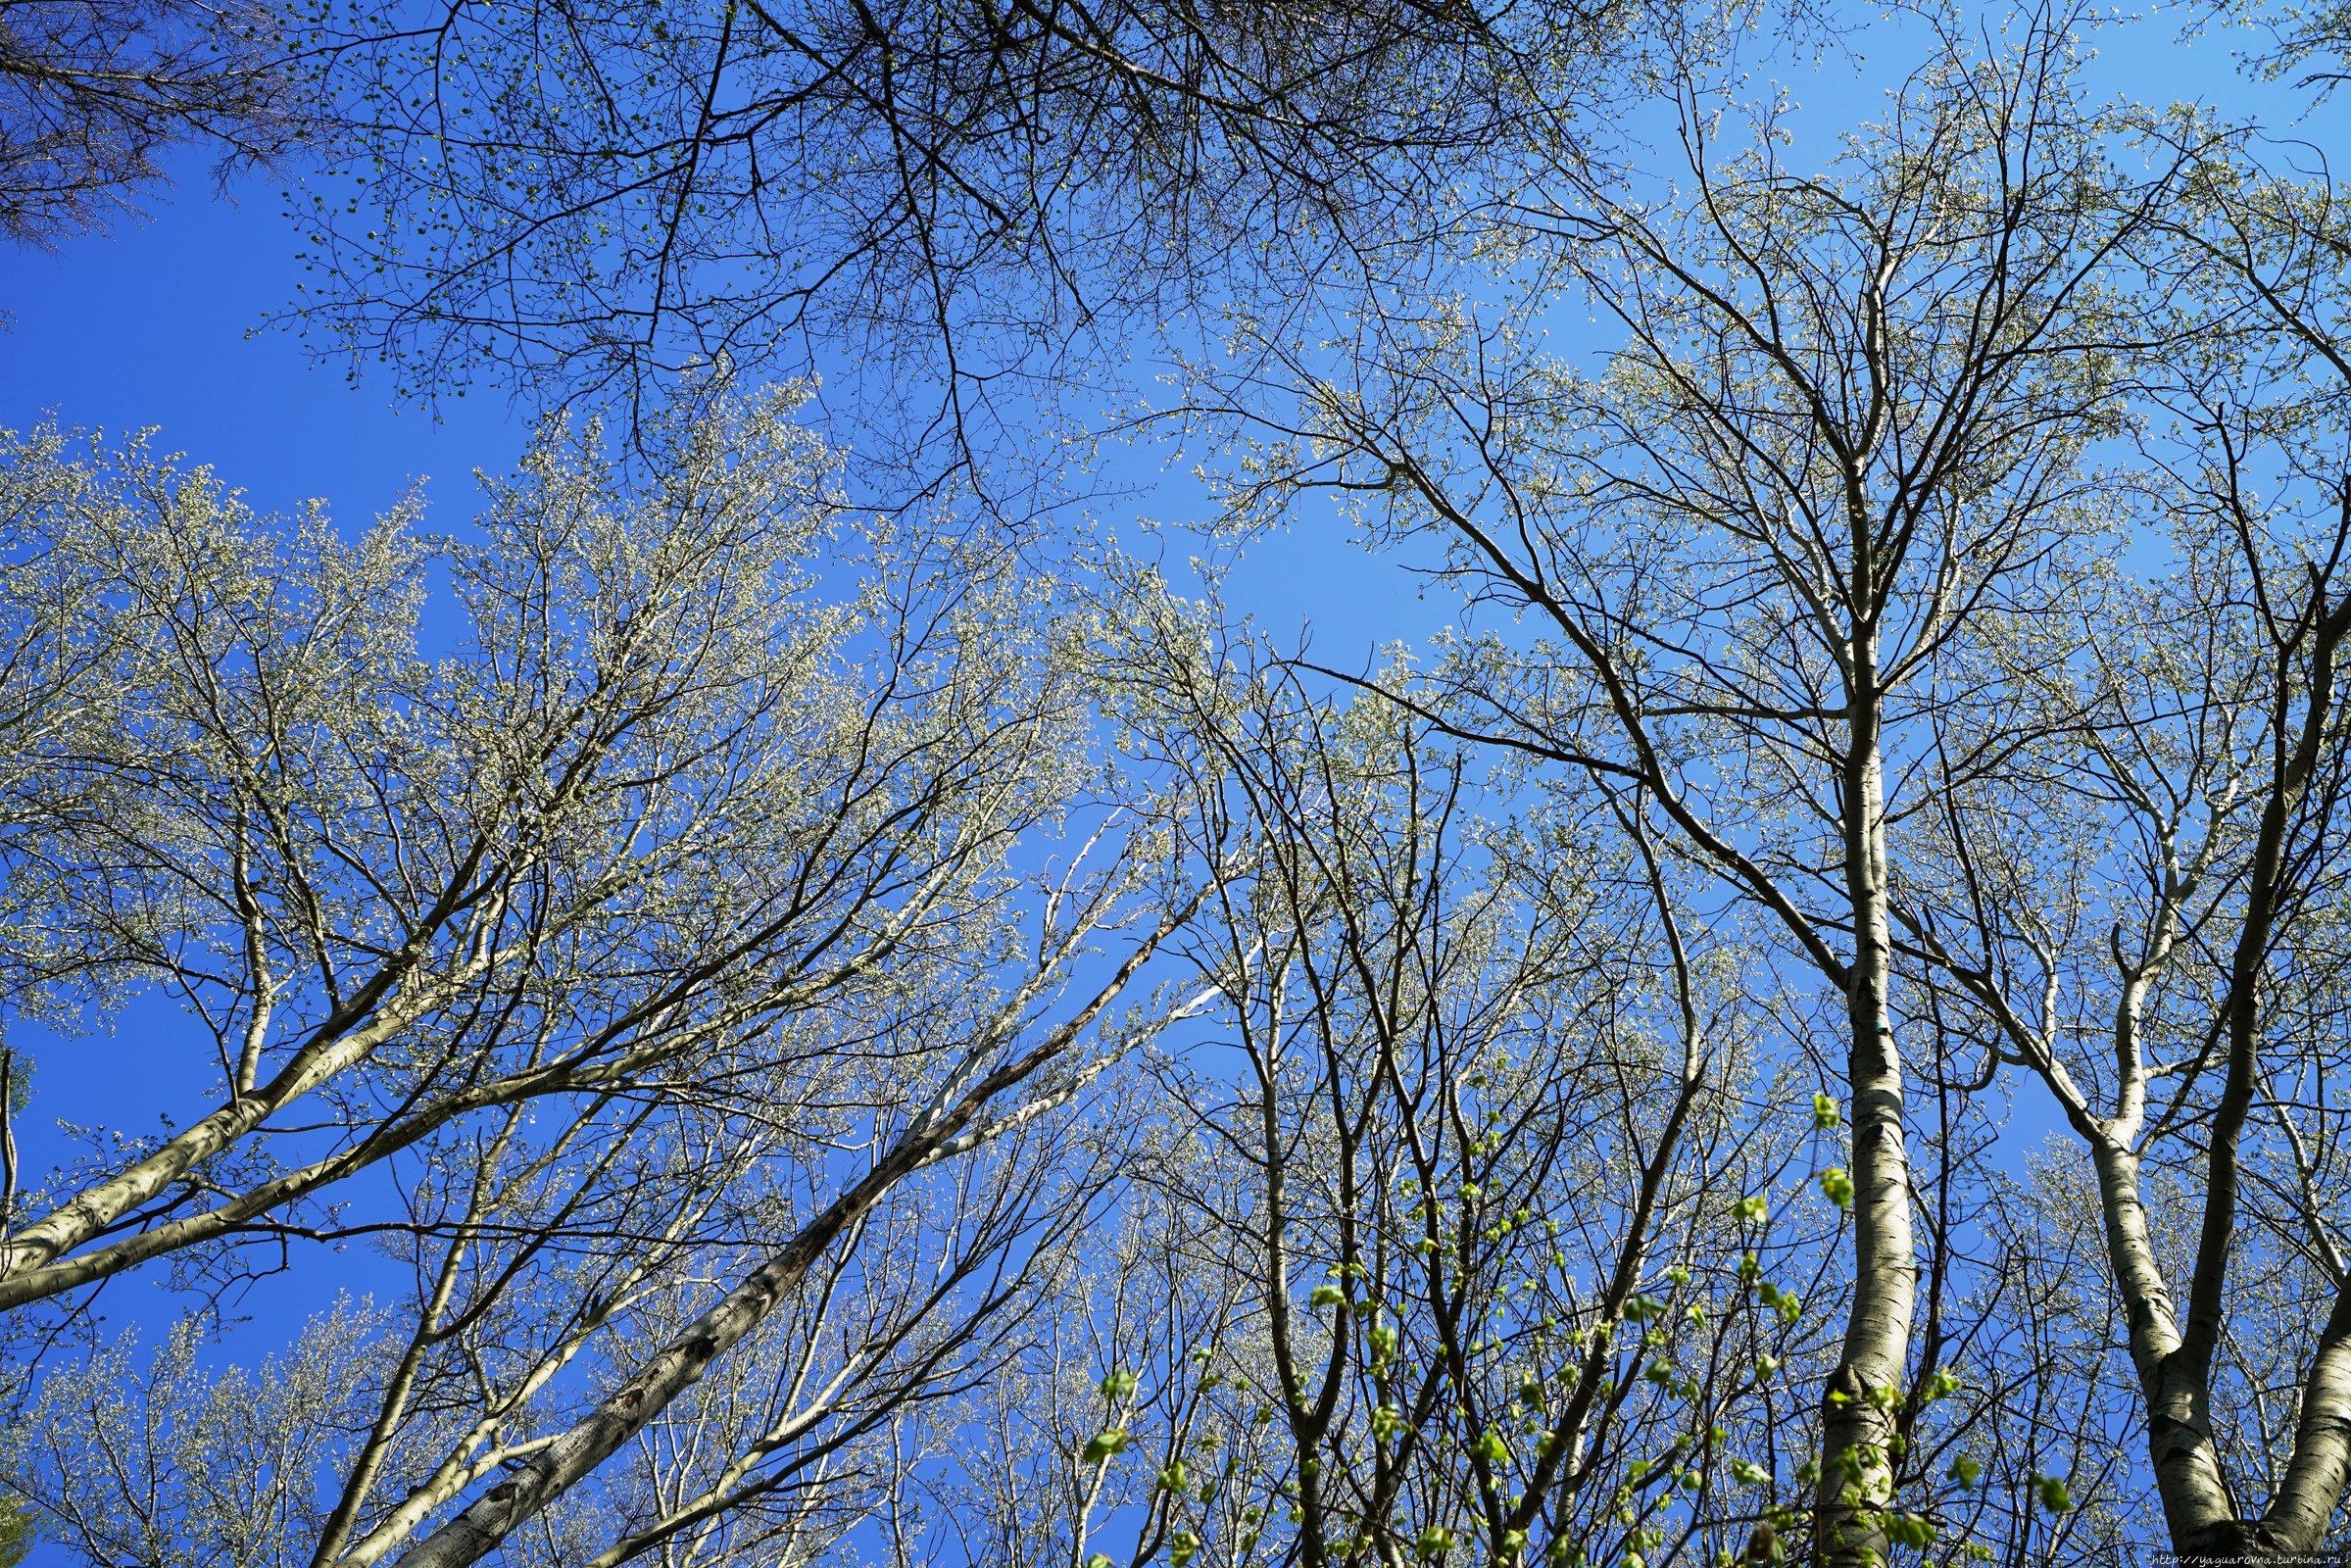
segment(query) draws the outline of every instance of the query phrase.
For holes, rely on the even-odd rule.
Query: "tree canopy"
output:
[[[2225,106],[2139,103],[2092,47],[2137,26],[2071,8],[1903,11],[1869,36],[1902,55],[1882,99],[1826,133],[1765,72],[1858,45],[1858,24],[1799,11],[1467,3],[528,6],[455,0],[269,17],[213,62],[321,154],[292,190],[318,285],[294,314],[427,398],[481,385],[544,407],[517,462],[444,534],[410,500],[365,528],[257,514],[208,468],[46,425],[0,449],[0,1345],[2,1541],[100,1564],[889,1563],[895,1568],[1626,1568],[2307,1559],[2351,1545],[2351,1126],[2345,1120],[2351,530],[2351,228],[2320,156],[2336,19],[2244,13],[2248,96]],[[1276,530],[1419,572],[1443,634],[1339,653],[1270,636],[1235,586]],[[174,1019],[162,1125],[68,1124],[25,1158],[46,1061],[162,1008]],[[1060,507],[1081,485],[1140,486],[1115,446],[1197,465],[1189,529]],[[161,119],[84,165],[89,193],[143,179]],[[176,17],[108,13],[108,49],[169,51]],[[302,1321],[239,1322],[261,1289],[299,1296]]]

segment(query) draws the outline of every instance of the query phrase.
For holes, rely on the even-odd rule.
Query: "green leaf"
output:
[[[1888,1540],[1896,1545],[1923,1549],[1932,1544],[1935,1534],[1934,1524],[1922,1516],[1914,1514],[1897,1514],[1886,1517],[1885,1528]]]
[[[1110,1428],[1103,1430],[1088,1443],[1081,1455],[1085,1463],[1099,1465],[1123,1452],[1129,1445],[1129,1436],[1123,1429]]]

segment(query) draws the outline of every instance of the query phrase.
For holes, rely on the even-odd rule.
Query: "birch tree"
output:
[[[1169,1121],[1129,1203],[1154,1230],[1069,1301],[1053,1359],[985,1399],[945,1502],[963,1560],[997,1563],[1491,1560],[1502,1563],[1709,1560],[1785,1515],[1765,1488],[1790,1375],[1830,1365],[1839,1211],[1805,1187],[1815,1112],[1750,1035],[1734,946],[1699,945],[1673,880],[1600,798],[1513,826],[1481,814],[1503,800],[1404,707],[1379,692],[1334,703],[1183,607],[1146,594],[1125,613],[1136,638],[1115,656],[1138,731],[1189,737],[1193,750],[1170,760],[1195,806],[1253,858],[1218,886],[1183,950],[1216,991],[1195,1047],[1157,1059]],[[1022,1462],[1000,1471],[996,1433]]]
[[[1646,205],[1569,179],[1494,227],[1493,252],[1515,269],[1518,308],[1453,301],[1355,321],[1352,357],[1338,368],[1243,329],[1255,363],[1280,366],[1236,386],[1203,365],[1208,414],[1253,420],[1266,445],[1234,478],[1233,505],[1245,522],[1277,514],[1316,490],[1338,494],[1374,537],[1437,536],[1463,593],[1529,627],[1471,638],[1435,682],[1447,727],[1626,789],[1641,812],[1758,911],[1842,1010],[1841,1089],[1851,1103],[1851,1199],[1854,1288],[1838,1359],[1820,1389],[1816,1549],[1831,1562],[1885,1556],[1894,1494],[1911,1470],[1898,1415],[1939,1369],[1915,1363],[1919,1269],[1908,1096],[1916,1071],[1894,1030],[1902,823],[2012,747],[2016,730],[1968,671],[1990,628],[2035,617],[2100,509],[2090,444],[2120,428],[2121,360],[2136,324],[2115,309],[2109,275],[2178,183],[2173,165],[2127,178],[2109,165],[2072,74],[2074,16],[2022,18],[2015,40],[1983,55],[1955,36],[1817,176],[1788,168],[1773,105],[1728,149],[1717,109],[1692,92],[1679,122],[1687,168]],[[1622,334],[1602,375],[1588,380],[1535,348],[1539,308],[1582,295]],[[1291,418],[1258,412],[1287,385],[1298,396]]]
[[[642,1354],[702,1317],[720,1281],[763,1255],[762,1240],[797,1226],[830,1198],[827,1173],[766,1148],[729,1162],[693,1144],[640,1154],[628,1176],[656,1175],[641,1186],[611,1182],[575,1230],[510,1201],[415,1248],[418,1295],[343,1304],[259,1367],[219,1367],[198,1319],[185,1319],[152,1362],[119,1342],[52,1369],[10,1444],[8,1478],[43,1533],[92,1559],[302,1565],[388,1561],[469,1491],[540,1453],[567,1427],[574,1401],[626,1381]],[[507,1562],[804,1562],[859,1526],[874,1509],[892,1430],[994,1378],[1030,1337],[1029,1308],[1089,1236],[1120,1149],[1035,1122],[877,1200],[745,1340],[598,1470],[503,1544]],[[300,1428],[268,1436],[221,1417],[234,1409]],[[451,1168],[487,1188],[515,1173],[484,1163]],[[631,1142],[660,1145],[657,1126],[632,1119]]]
[[[2165,572],[2102,580],[2081,600],[2090,659],[2054,664],[2027,652],[2010,666],[2017,704],[2045,713],[2050,743],[2011,778],[2012,797],[2076,826],[2063,845],[2027,843],[2014,806],[1979,789],[1955,795],[1947,814],[1945,894],[1909,917],[1918,946],[2054,1101],[2093,1170],[2113,1289],[2119,1294],[2155,1490],[2177,1550],[2247,1558],[2316,1552],[2334,1540],[2345,1486],[2343,1335],[2351,1326],[2339,1250],[2338,1138],[2341,808],[2345,764],[2336,652],[2351,620],[2344,582],[2347,392],[2336,216],[2329,187],[2263,169],[2245,139],[2216,149],[2147,250],[2177,325],[2150,391],[2163,417],[2149,433],[2142,514],[2170,535]],[[2148,127],[2157,143],[2178,147],[2199,128],[2185,118]]]
[[[1045,582],[952,533],[847,519],[828,495],[829,459],[791,422],[789,395],[677,418],[665,460],[640,478],[612,466],[594,432],[551,428],[467,540],[419,538],[406,511],[348,543],[318,514],[279,531],[254,521],[210,480],[132,454],[111,471],[35,438],[9,468],[20,543],[99,572],[86,593],[16,595],[23,710],[8,847],[13,910],[80,965],[27,970],[10,996],[59,1024],[97,1027],[122,988],[150,986],[183,1006],[218,1078],[214,1098],[13,1189],[0,1288],[21,1356],[55,1337],[94,1286],[132,1271],[232,1283],[253,1251],[394,1237],[418,1285],[310,1546],[310,1561],[471,1560],[584,1482],[761,1324],[800,1312],[846,1266],[861,1282],[870,1342],[824,1399],[772,1412],[785,1425],[911,1397],[932,1376],[905,1365],[915,1345],[968,1343],[1021,1295],[975,1282],[1067,1240],[1043,1193],[1081,1179],[1026,1143],[1151,1022],[1111,1014],[1186,906],[1163,825],[1089,760],[1085,671]],[[711,1497],[620,1513],[622,1558],[759,1499],[792,1445],[737,1430]],[[975,1156],[994,1169],[926,1220],[887,1204]],[[445,572],[463,619],[445,655],[425,644],[430,570]],[[599,1360],[623,1417],[555,1416]],[[736,1271],[739,1290],[696,1293],[710,1268]],[[909,1297],[917,1254],[949,1272]],[[493,1497],[440,1518],[486,1478]],[[542,1489],[516,1502],[515,1465]]]
[[[319,516],[276,536],[257,530],[212,481],[134,460],[111,496],[68,498],[110,564],[114,652],[82,681],[112,687],[116,714],[19,763],[62,788],[22,810],[11,853],[50,928],[100,954],[115,977],[161,986],[189,1008],[218,1062],[219,1102],[177,1117],[181,1130],[107,1167],[62,1171],[11,1218],[0,1302],[44,1300],[159,1256],[226,1240],[464,1117],[528,1098],[617,1092],[710,1052],[741,1049],[897,955],[933,962],[957,918],[989,906],[984,867],[1068,785],[1069,689],[1048,662],[1035,683],[1004,682],[1004,639],[1017,634],[1018,600],[930,575],[911,539],[896,584],[881,561],[860,598],[817,596],[812,551],[833,525],[821,457],[773,406],[677,429],[671,468],[650,491],[627,497],[587,437],[550,435],[518,479],[494,485],[481,544],[427,546],[404,510],[347,544]],[[431,661],[416,642],[428,564],[447,567],[468,628],[453,657]],[[328,1132],[278,1133],[273,1122],[303,1101]],[[948,830],[926,802],[995,803]],[[34,489],[49,482],[36,448],[10,477]],[[876,657],[870,685],[848,662],[860,635]],[[72,809],[86,779],[107,809]],[[992,644],[980,690],[975,640]]]

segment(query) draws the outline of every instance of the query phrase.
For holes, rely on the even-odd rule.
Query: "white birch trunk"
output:
[[[1823,1395],[1822,1471],[1817,1496],[1821,1555],[1836,1565],[1887,1558],[1885,1533],[1862,1517],[1891,1500],[1891,1443],[1896,1435],[1892,1394],[1902,1383],[1914,1316],[1916,1281],[1908,1155],[1904,1136],[1904,1078],[1889,1013],[1890,934],[1882,751],[1873,638],[1866,632],[1854,641],[1849,754],[1844,767],[1846,877],[1853,917],[1854,947],[1847,997],[1855,1263],[1854,1292],[1840,1356]]]

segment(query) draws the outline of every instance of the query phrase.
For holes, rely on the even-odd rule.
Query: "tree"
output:
[[[29,1513],[87,1558],[177,1565],[222,1562],[245,1568],[290,1560],[305,1548],[313,1456],[338,1437],[348,1387],[370,1358],[369,1340],[385,1326],[376,1313],[341,1301],[313,1321],[295,1344],[254,1371],[208,1378],[199,1364],[204,1332],[194,1319],[174,1325],[144,1376],[134,1366],[132,1333],[45,1384],[11,1457],[18,1473],[36,1477],[40,1495],[57,1503]]]
[[[1496,220],[1492,250],[1518,270],[1521,311],[1491,326],[1468,302],[1356,319],[1351,360],[1336,370],[1271,338],[1203,401],[1214,416],[1254,420],[1270,439],[1231,491],[1244,519],[1275,514],[1316,489],[1350,498],[1373,530],[1447,540],[1449,572],[1477,602],[1534,619],[1551,641],[1489,636],[1466,644],[1436,681],[1449,729],[1613,782],[1723,885],[1761,911],[1844,1015],[1837,1076],[1851,1099],[1854,1285],[1842,1350],[1821,1393],[1817,1526],[1826,1561],[1884,1558],[1898,1491],[1924,1481],[1903,1429],[1935,1368],[1915,1364],[1919,1277],[1907,1063],[1895,1035],[1902,821],[2004,760],[2021,738],[1970,671],[1983,651],[2062,592],[2100,507],[2091,445],[2120,428],[2122,363],[2139,324],[2115,307],[2105,276],[2180,185],[2179,157],[2128,180],[2104,159],[2097,121],[2071,83],[2072,14],[2027,18],[2018,42],[1979,57],[1953,37],[1821,176],[1786,169],[1771,109],[1742,151],[1719,157],[1713,111],[1692,92],[1680,121],[1687,165],[1678,188],[1645,205],[1559,171],[1557,193]],[[1581,291],[1624,330],[1603,376],[1587,380],[1533,349],[1529,318],[1570,290]],[[1262,412],[1286,386],[1298,394],[1289,417]]]
[[[987,866],[1069,779],[1051,726],[1069,723],[1068,687],[1049,664],[1030,688],[1003,682],[1000,647],[979,690],[969,638],[1008,636],[1013,606],[971,583],[928,579],[912,539],[897,603],[833,606],[815,596],[810,553],[831,525],[822,456],[772,406],[677,429],[661,487],[628,500],[584,438],[550,435],[517,481],[494,487],[483,543],[428,549],[399,513],[346,546],[316,516],[289,537],[259,534],[206,476],[183,477],[134,456],[112,496],[66,495],[90,556],[112,564],[111,658],[88,664],[100,705],[41,755],[12,848],[23,884],[121,976],[162,983],[187,1004],[217,1044],[221,1102],[139,1156],[92,1173],[10,1227],[0,1302],[53,1297],[161,1253],[222,1239],[466,1115],[537,1096],[610,1092],[697,1052],[734,1049],[905,953],[912,962],[988,901]],[[470,624],[456,658],[428,663],[416,645],[425,567],[438,555]],[[332,1090],[340,1140],[309,1143],[271,1130],[285,1105]],[[846,680],[842,661],[863,635],[892,657],[874,688]],[[976,797],[1002,804],[941,837],[925,804]],[[54,443],[36,438],[10,475],[36,496],[49,485]],[[283,1165],[238,1188],[229,1162],[249,1149],[290,1147]],[[890,700],[919,680],[927,701]]]
[[[2169,526],[2172,571],[2151,581],[2106,583],[2082,606],[2087,661],[2013,664],[2009,700],[2043,712],[2048,741],[1998,796],[1961,792],[1946,810],[1949,896],[1924,902],[1910,922],[1925,954],[2045,1087],[2089,1156],[2161,1505],[2178,1550],[2253,1558],[2323,1550],[2345,1493],[2351,1314],[2338,1240],[2340,1133],[2331,1098],[2341,1067],[2339,887],[2346,749],[2336,673],[2351,608],[2340,574],[2351,527],[2344,486],[2350,363],[2340,334],[2339,223],[2329,188],[2262,170],[2249,139],[2208,144],[2192,186],[2144,248],[2174,324],[2146,379],[2164,422],[2149,426],[2141,515]],[[2071,851],[2019,841],[2015,800],[2076,824]],[[2148,127],[2158,145],[2180,146],[2202,128],[2180,120]]]
[[[395,361],[407,387],[434,397],[486,380],[557,401],[606,394],[657,407],[679,368],[723,362],[759,372],[816,368],[871,401],[862,446],[945,441],[968,479],[973,456],[1032,459],[1035,409],[1080,378],[1231,295],[1411,275],[1452,220],[1453,182],[1532,137],[1580,136],[1577,114],[1640,38],[1676,19],[1608,0],[1463,5],[1423,0],[1323,0],[1284,7],[970,0],[946,5],[821,0],[732,7],[465,4],[416,10],[387,5],[322,21],[318,47],[363,200],[349,208],[317,187],[297,213],[321,283],[301,309],[333,348]]]
[[[829,1199],[822,1174],[757,1146],[729,1163],[688,1148],[642,1186],[608,1180],[592,1216],[614,1230],[561,1225],[514,1200],[418,1239],[418,1299],[386,1297],[320,1316],[299,1344],[254,1372],[201,1368],[202,1324],[189,1320],[151,1367],[115,1345],[53,1373],[18,1433],[9,1472],[47,1533],[99,1559],[136,1549],[142,1560],[289,1564],[390,1561],[470,1490],[543,1451],[573,1418],[581,1388],[610,1391],[628,1377],[646,1348],[676,1336],[787,1231]],[[566,1560],[607,1562],[722,1550],[747,1563],[795,1561],[866,1516],[891,1429],[997,1371],[1021,1341],[1044,1283],[1070,1263],[1115,1163],[1116,1149],[1035,1122],[940,1172],[888,1193],[776,1302],[766,1321],[644,1427],[644,1437],[562,1497],[505,1554],[525,1561],[554,1540]],[[669,1152],[650,1116],[625,1125],[634,1145],[656,1144],[625,1176]]]
[[[971,1285],[1009,1258],[1050,1254],[1069,1221],[1042,1200],[1071,1170],[1015,1149],[1105,1064],[1093,1031],[1197,895],[1164,874],[1174,846],[1085,754],[1086,681],[1047,585],[939,532],[848,525],[827,495],[828,458],[791,422],[789,395],[677,418],[653,476],[637,484],[601,456],[594,432],[550,427],[517,479],[496,482],[475,541],[417,539],[405,510],[348,543],[316,514],[294,531],[264,531],[210,480],[129,453],[112,471],[79,466],[47,435],[17,445],[11,519],[72,593],[18,595],[29,752],[11,766],[10,906],[85,958],[26,973],[9,1002],[63,1023],[104,1014],[110,987],[154,986],[185,1006],[218,1064],[217,1098],[22,1192],[0,1239],[0,1299],[22,1351],[56,1334],[93,1285],[159,1261],[198,1288],[233,1286],[260,1248],[397,1237],[418,1279],[413,1319],[388,1335],[373,1404],[315,1544],[318,1560],[376,1561],[475,1482],[529,1456],[561,1458],[518,1519],[569,1491],[761,1323],[802,1302],[843,1251],[861,1249],[877,1325],[835,1400],[928,1385],[898,1353],[963,1310],[966,1340],[1021,1295]],[[540,1431],[567,1364],[590,1348],[610,1359],[624,1420],[587,1416],[573,1444]],[[923,1223],[885,1202],[977,1156],[998,1173],[961,1191],[972,1206]],[[464,619],[442,658],[421,643],[429,566],[446,570]],[[889,1305],[888,1280],[925,1247],[948,1273],[935,1294]],[[486,1550],[478,1520],[518,1491],[511,1478],[460,1520]],[[713,1297],[685,1283],[733,1262],[744,1285]],[[1158,1025],[1146,1014],[1110,1035],[1110,1055]],[[645,1370],[653,1324],[667,1321],[673,1349]],[[1086,833],[1040,870],[1056,826]],[[416,1549],[449,1561],[452,1525]]]
[[[1111,653],[1134,732],[1187,743],[1169,761],[1203,820],[1194,837],[1248,848],[1183,944],[1218,1001],[1201,1015],[1213,1044],[1154,1060],[1170,1121],[1127,1202],[1152,1238],[1072,1292],[1053,1362],[986,1398],[946,1508],[976,1524],[970,1560],[1280,1561],[1387,1562],[1473,1555],[1502,1563],[1711,1555],[1762,1517],[1783,1368],[1826,1367],[1822,1291],[1834,1298],[1836,1208],[1801,1197],[1813,1111],[1750,1038],[1735,949],[1689,946],[1662,866],[1623,833],[1609,800],[1515,824],[1477,813],[1500,802],[1404,708],[1378,691],[1343,705],[1311,697],[1294,666],[1265,662],[1145,578],[1120,603],[1131,633]],[[994,1474],[1003,1449],[1032,1456],[1011,1485]],[[1058,1391],[1050,1420],[1032,1391]]]
[[[218,149],[217,176],[224,183],[237,171],[272,164],[294,150],[309,134],[311,119],[300,93],[299,74],[279,41],[279,17],[269,7],[244,0],[15,0],[0,9],[0,237],[43,245],[97,228],[129,205],[134,192],[165,177],[160,161],[167,150],[187,142]]]
[[[766,149],[808,148],[838,183],[793,207],[856,272],[750,276],[804,328],[954,355],[948,385],[1083,361],[1017,337],[1078,298],[1096,322],[1226,290],[1233,342],[1195,362],[1194,416],[1263,437],[1226,477],[1236,524],[1286,521],[1323,492],[1385,542],[1433,541],[1471,619],[1433,650],[1348,672],[1283,658],[1106,547],[1081,582],[1043,578],[938,508],[853,520],[832,490],[841,469],[775,403],[640,416],[627,460],[555,427],[465,539],[256,527],[211,485],[131,453],[109,469],[38,437],[18,452],[0,718],[9,1006],[56,1025],[104,1016],[121,987],[167,986],[210,1031],[220,1094],[147,1142],[89,1154],[0,1199],[0,1302],[34,1376],[0,1470],[45,1528],[96,1554],[329,1563],[916,1560],[1066,1568],[1287,1564],[2105,1561],[2157,1544],[2260,1557],[2334,1544],[2351,1448],[2341,984],[2351,405],[2332,190],[2264,170],[2248,133],[2087,101],[2074,13],[2038,12],[1994,45],[1938,32],[1932,62],[1813,174],[1780,104],[1739,121],[1692,55],[1679,59],[1674,178],[1602,178],[1559,120],[1607,37],[1533,59],[1562,14],[1310,7],[1303,44],[1238,12],[809,12],[679,22],[461,7],[415,68],[530,134],[394,172],[425,205],[512,180],[518,205],[453,220],[416,310],[473,286],[476,241],[570,301],[646,282],[725,351],[758,311],[688,284],[767,203]],[[249,1371],[199,1365],[231,1290],[302,1249],[367,1238],[407,1277]],[[75,1315],[105,1279],[161,1268],[203,1308],[145,1362]],[[516,361],[640,391],[664,304],[594,350],[560,311]],[[1595,305],[1617,340],[1588,375],[1538,341],[1571,305]],[[507,341],[526,293],[510,279],[477,318],[407,342]],[[389,93],[405,44],[352,35],[335,61]],[[2020,1149],[2016,1096],[2065,1121],[2051,1146]],[[570,76],[514,65],[556,21]],[[789,132],[740,128],[742,103],[808,111]],[[1374,74],[1460,66],[1424,100]],[[0,1100],[23,1106],[22,1029],[0,1059]],[[462,628],[432,631],[435,573],[454,582]],[[1343,250],[1331,288],[1276,285]],[[933,289],[912,336],[892,289]],[[1303,218],[1267,257],[1251,224]]]

